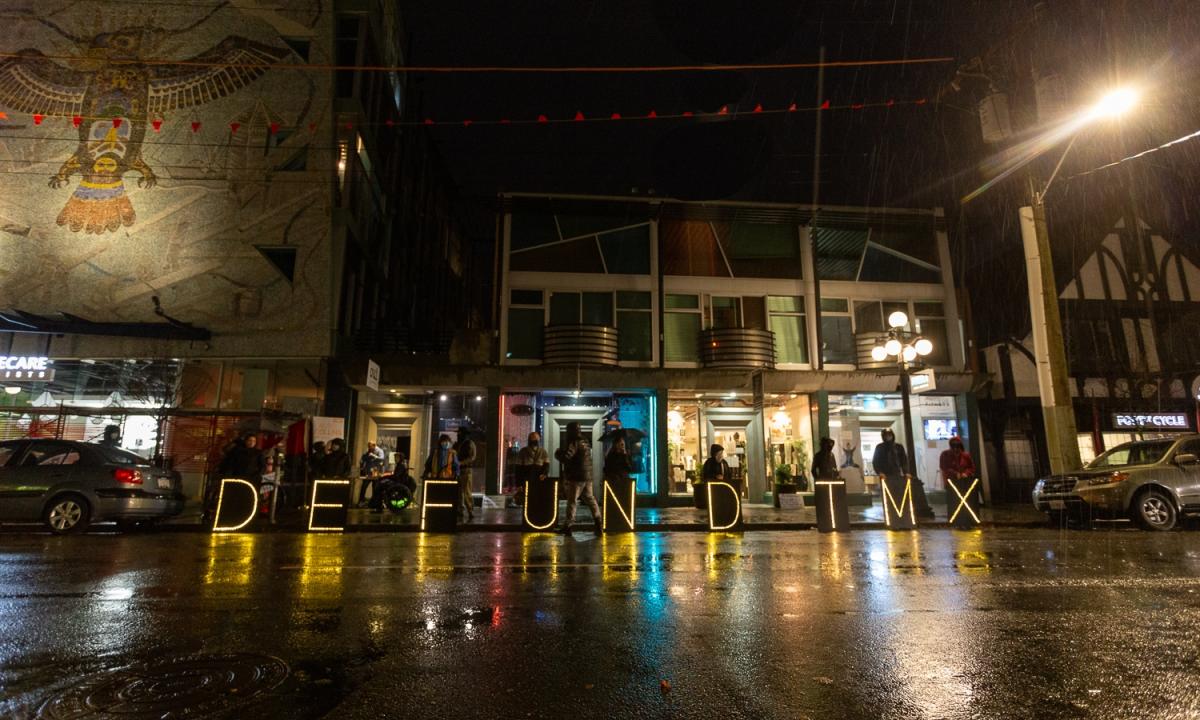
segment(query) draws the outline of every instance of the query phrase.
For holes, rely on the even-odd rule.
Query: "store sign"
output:
[[[1112,421],[1114,429],[1148,429],[1171,430],[1187,430],[1189,426],[1187,413],[1112,413]]]
[[[379,384],[381,373],[379,365],[373,361],[368,360],[366,379],[366,385],[371,391],[379,391]]]
[[[910,387],[912,393],[922,393],[936,389],[936,381],[933,369],[927,369],[910,374]]]
[[[0,356],[0,379],[7,381],[45,382],[52,381],[55,375],[51,360],[47,357],[27,356]]]

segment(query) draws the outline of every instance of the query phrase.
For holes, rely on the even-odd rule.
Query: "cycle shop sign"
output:
[[[26,356],[0,356],[0,380],[20,382],[47,382],[53,380],[55,372],[52,366],[52,362],[48,357]]]
[[[1184,413],[1112,413],[1112,421],[1114,429],[1151,429],[1184,431],[1189,428],[1188,414]]]

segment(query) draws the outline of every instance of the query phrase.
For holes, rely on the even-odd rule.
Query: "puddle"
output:
[[[41,720],[79,720],[113,716],[133,720],[169,717],[201,717],[233,710],[250,702],[261,693],[279,686],[290,674],[289,666],[281,660],[271,656],[238,653],[230,654],[189,656],[146,663],[101,673],[85,678],[42,703],[35,717]]]

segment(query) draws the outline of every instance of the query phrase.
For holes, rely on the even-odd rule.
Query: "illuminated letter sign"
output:
[[[741,525],[740,502],[740,496],[738,490],[731,484],[724,482],[712,481],[705,483],[707,496],[709,530],[740,530]]]
[[[979,512],[980,508],[979,489],[980,478],[966,478],[957,480],[946,478],[946,485],[952,491],[947,493],[947,502],[949,522],[952,526],[962,529],[972,529],[980,524]]]
[[[342,532],[345,527],[349,497],[349,480],[318,479],[314,481],[310,505],[310,515],[308,525],[308,531]]]
[[[422,531],[445,532],[455,532],[460,498],[457,481],[442,479],[424,479],[423,486],[420,527]]]
[[[523,524],[525,529],[529,531],[543,531],[553,528],[557,520],[558,506],[558,480],[525,481],[524,489]]]
[[[911,479],[905,476],[902,488],[902,492],[898,492],[899,482],[886,476],[882,484],[885,525],[890,529],[912,529],[916,527],[915,509],[912,490]],[[899,502],[895,499],[898,493],[900,496]]]
[[[214,519],[213,532],[235,532],[247,526],[254,520],[258,507],[258,489],[251,483],[243,479],[225,478],[220,481],[220,485]]]
[[[55,372],[51,365],[50,359],[46,357],[20,356],[0,356],[0,379],[15,381],[49,382],[55,379]]]
[[[612,484],[605,480],[603,486],[602,530],[607,533],[612,532],[632,532],[635,528],[636,484],[631,480],[622,480]],[[622,500],[622,496],[628,497],[627,506]]]
[[[1113,413],[1112,417],[1114,429],[1155,429],[1184,431],[1189,429],[1188,415],[1184,413]]]
[[[850,528],[849,514],[845,481],[839,480],[819,480],[814,483],[815,487],[815,496],[814,503],[816,507],[818,530],[823,533],[834,532],[848,532]]]

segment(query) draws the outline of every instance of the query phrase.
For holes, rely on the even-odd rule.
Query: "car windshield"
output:
[[[98,445],[91,446],[103,454],[106,461],[114,464],[138,466],[149,465],[148,461],[133,453],[121,449]]]
[[[1173,444],[1174,440],[1135,442],[1119,445],[1101,454],[1084,467],[1092,469],[1149,464],[1157,463],[1166,453]]]

